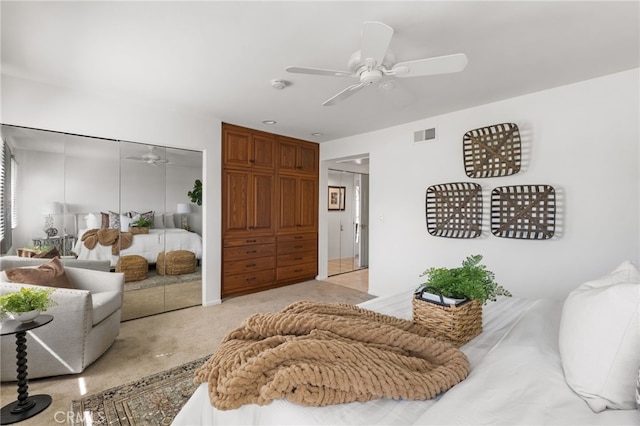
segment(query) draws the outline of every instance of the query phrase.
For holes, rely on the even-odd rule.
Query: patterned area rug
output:
[[[158,425],[170,425],[177,414],[194,392],[197,386],[193,382],[194,371],[201,366],[211,356],[207,356],[174,368],[83,398],[77,401],[72,401],[72,409],[74,413],[75,425],[109,426]]]

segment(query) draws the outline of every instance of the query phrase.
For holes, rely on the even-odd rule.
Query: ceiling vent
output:
[[[436,128],[434,127],[414,132],[414,141],[415,143],[433,141],[437,139]]]

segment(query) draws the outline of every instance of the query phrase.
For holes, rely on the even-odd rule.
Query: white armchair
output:
[[[52,322],[27,333],[27,342],[28,378],[35,378],[80,373],[104,353],[113,343],[119,333],[124,286],[124,274],[68,267],[64,271],[75,289],[57,288],[52,295],[57,305],[47,310],[46,314],[51,314],[54,318]],[[14,334],[1,337],[1,366],[0,379],[4,381],[16,381],[16,344]],[[3,270],[0,274],[0,294],[18,291],[22,287],[31,285],[10,282]]]

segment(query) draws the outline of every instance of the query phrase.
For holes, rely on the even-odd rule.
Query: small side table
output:
[[[28,323],[22,323],[16,320],[11,320],[4,322],[0,328],[0,336],[15,334],[16,336],[18,395],[18,399],[2,407],[0,414],[0,425],[10,424],[22,421],[32,417],[45,409],[51,404],[52,400],[51,396],[44,394],[29,396],[27,383],[26,332],[47,324],[53,320],[53,315],[41,315],[34,320]]]

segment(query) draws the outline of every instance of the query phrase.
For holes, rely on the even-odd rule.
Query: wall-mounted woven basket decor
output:
[[[521,165],[521,141],[518,126],[513,123],[502,123],[468,131],[463,138],[464,165],[467,176],[474,178],[483,178],[507,176],[519,173]]]
[[[548,185],[518,185],[499,187],[493,189],[491,197],[491,231],[496,236],[505,238],[545,240],[553,237],[555,230],[555,218],[556,204],[555,189]]]
[[[454,238],[474,238],[481,235],[482,210],[482,197],[480,184],[461,182],[459,183],[449,183],[430,186],[426,192],[426,217],[428,233],[434,236]]]

